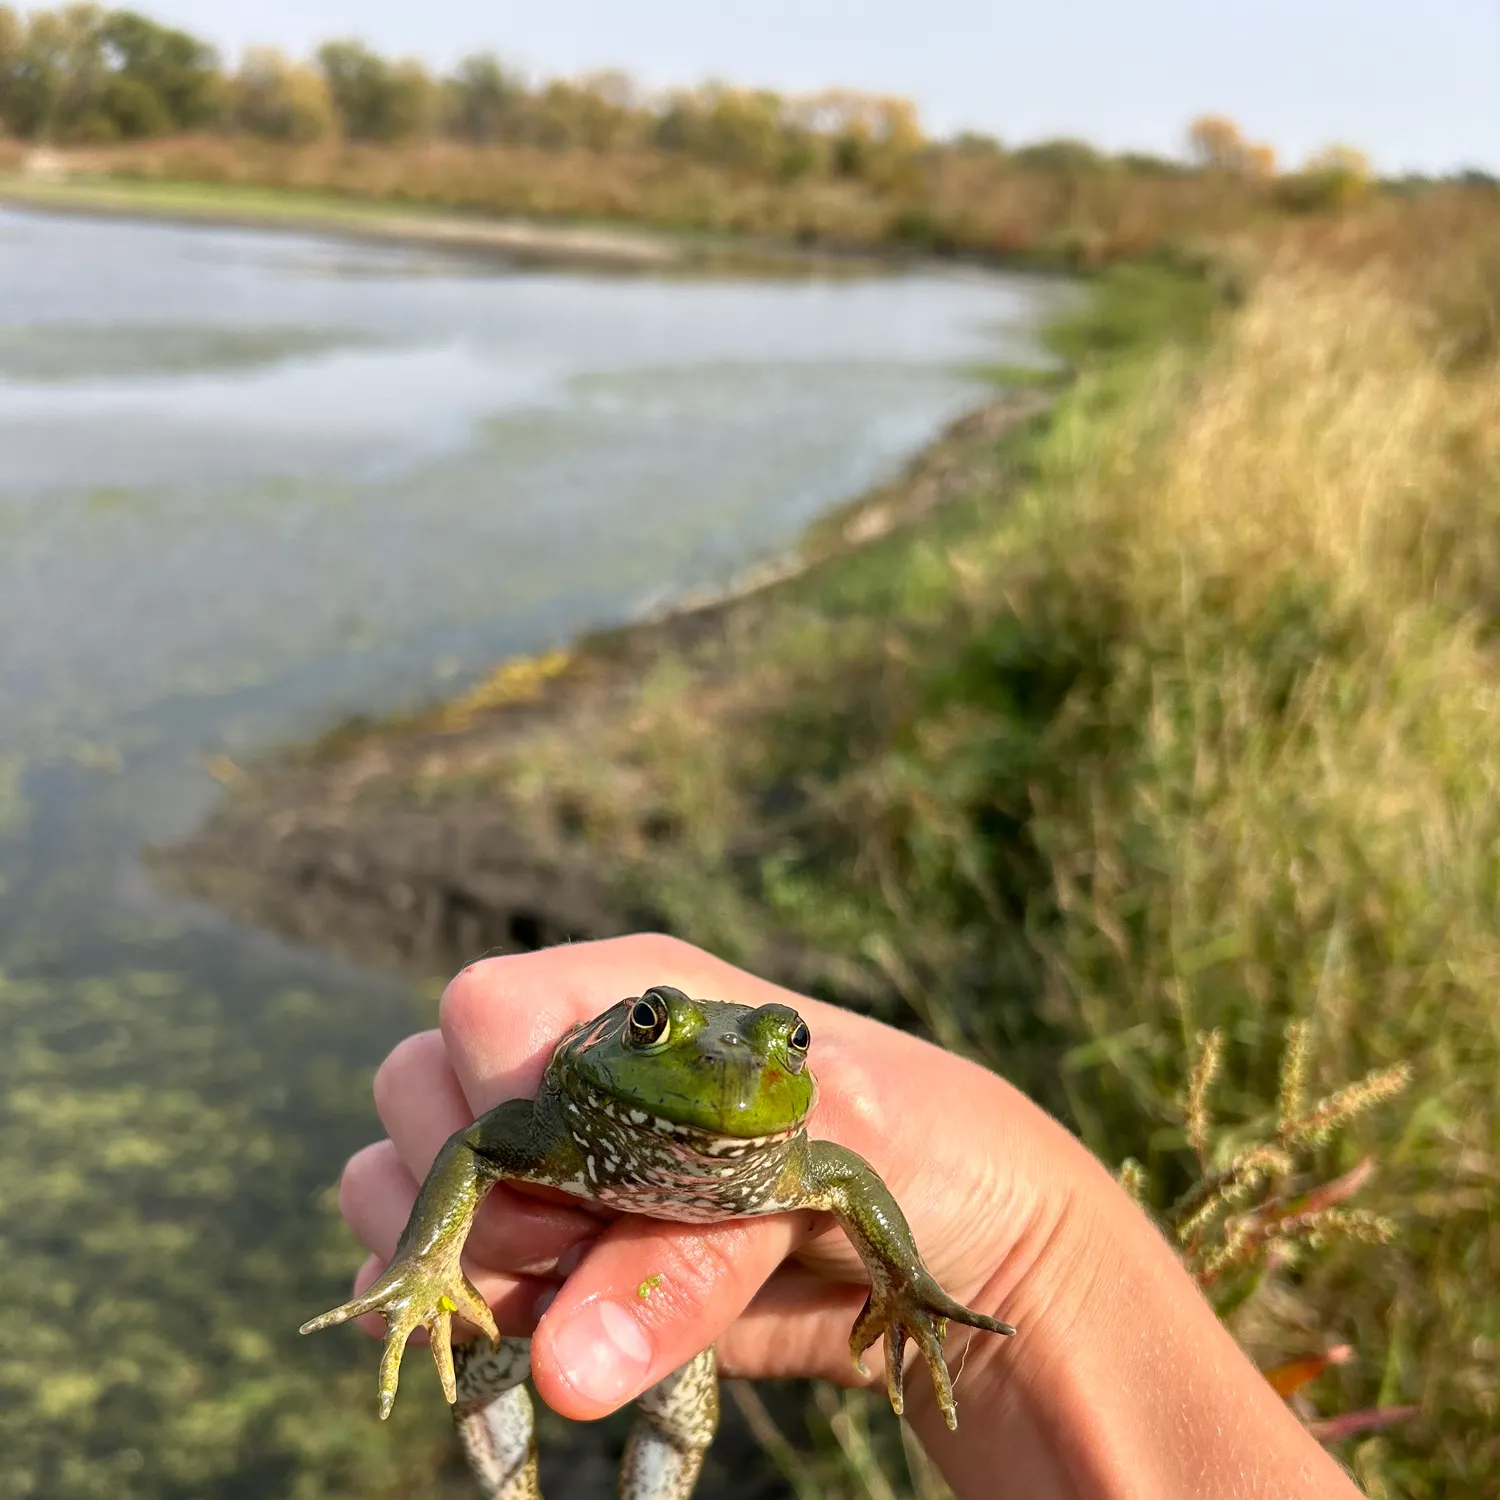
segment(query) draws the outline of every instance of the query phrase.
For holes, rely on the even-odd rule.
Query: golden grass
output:
[[[987,489],[937,523],[853,558],[789,597],[774,621],[695,660],[664,660],[623,715],[578,741],[541,740],[499,772],[543,809],[566,796],[629,884],[650,892],[684,934],[750,958],[766,936],[789,937],[899,994],[944,1041],[972,1047],[1063,1110],[1101,1155],[1141,1160],[1166,1203],[1197,1173],[1182,1102],[1198,1033],[1225,1037],[1216,1149],[1227,1160],[1277,1128],[1285,1025],[1306,1027],[1298,1087],[1321,1096],[1371,1071],[1411,1065],[1409,1096],[1359,1119],[1317,1158],[1324,1177],[1376,1160],[1348,1224],[1395,1225],[1394,1245],[1350,1242],[1272,1276],[1235,1315],[1237,1330],[1265,1365],[1350,1345],[1310,1389],[1321,1412],[1415,1403],[1420,1415],[1346,1449],[1372,1495],[1481,1494],[1500,1477],[1500,670],[1500,364],[1461,359],[1401,262],[1342,276],[1283,253],[1202,352],[1174,348],[1087,374],[1015,462],[1030,478],[1004,505]]]
[[[1106,168],[1069,172],[1016,166],[1003,159],[934,148],[923,154],[894,182],[814,175],[789,181],[639,145],[604,151],[512,145],[479,147],[442,139],[403,147],[332,141],[299,146],[244,137],[187,136],[96,147],[69,147],[61,156],[72,170],[186,182],[227,183],[498,214],[626,220],[693,232],[746,234],[839,245],[890,245],[1091,265],[1276,217],[1269,189],[1260,184],[1194,176],[1152,177]]]

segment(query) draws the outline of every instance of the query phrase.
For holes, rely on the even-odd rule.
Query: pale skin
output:
[[[1018,1326],[1014,1340],[952,1329],[946,1348],[958,1381],[959,1431],[947,1432],[927,1380],[908,1379],[906,1415],[961,1500],[991,1500],[997,1491],[1044,1500],[1216,1500],[1231,1497],[1338,1500],[1361,1492],[1305,1430],[1227,1334],[1168,1246],[1091,1153],[1028,1099],[989,1071],[880,1024],[781,990],[674,939],[644,935],[477,962],[448,985],[439,1028],[400,1043],[377,1073],[374,1097],[388,1137],[351,1158],[340,1186],[343,1215],[372,1253],[355,1281],[360,1292],[384,1269],[435,1154],[450,1134],[506,1099],[533,1097],[552,1046],[567,1028],[658,982],[743,1005],[792,1004],[810,1025],[819,1095],[808,1134],[843,1144],[869,1160],[902,1205],[932,1274],[959,1301]],[[617,1217],[546,1190],[499,1185],[478,1212],[464,1262],[504,1333],[530,1335],[537,1394],[567,1418],[602,1417],[716,1342],[724,1374],[756,1378],[803,1376],[866,1385],[849,1363],[848,1334],[867,1291],[859,1258],[829,1216],[808,1212],[706,1226]]]

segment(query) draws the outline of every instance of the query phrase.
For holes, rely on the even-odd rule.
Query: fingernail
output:
[[[563,1376],[578,1395],[587,1402],[612,1409],[639,1393],[645,1386],[652,1356],[651,1344],[631,1314],[619,1304],[597,1300],[582,1307],[554,1337],[553,1354]]]
[[[565,1278],[578,1268],[592,1241],[584,1240],[570,1247],[560,1254],[556,1262],[555,1271],[559,1277]]]

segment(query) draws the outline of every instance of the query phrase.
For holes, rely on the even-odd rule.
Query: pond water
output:
[[[136,860],[141,844],[184,834],[212,803],[211,764],[315,733],[347,715],[406,709],[462,687],[498,658],[617,621],[786,546],[817,512],[873,483],[984,394],[975,365],[1035,359],[1034,325],[1060,294],[1045,282],[961,274],[769,282],[525,273],[453,255],[243,232],[0,213],[0,1348],[0,1497],[333,1496],[419,1493],[444,1431],[434,1380],[416,1380],[386,1428],[372,1421],[373,1350],[353,1337],[297,1341],[296,1322],[335,1298],[356,1258],[327,1193],[347,1152],[375,1132],[368,1071],[397,1036],[431,1020],[431,996],[249,931],[153,890]]]

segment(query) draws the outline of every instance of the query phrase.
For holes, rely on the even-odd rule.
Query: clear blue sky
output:
[[[568,74],[606,66],[624,66],[652,87],[720,78],[798,91],[836,84],[914,97],[930,130],[977,127],[1012,143],[1068,133],[1110,148],[1177,152],[1188,119],[1205,111],[1227,113],[1290,161],[1334,140],[1360,147],[1385,171],[1479,166],[1500,172],[1500,0],[1012,0],[501,0],[136,0],[142,9],[210,37],[231,52],[247,42],[267,42],[300,53],[332,35],[359,35],[380,49],[446,65],[468,50],[493,49],[534,75]]]

